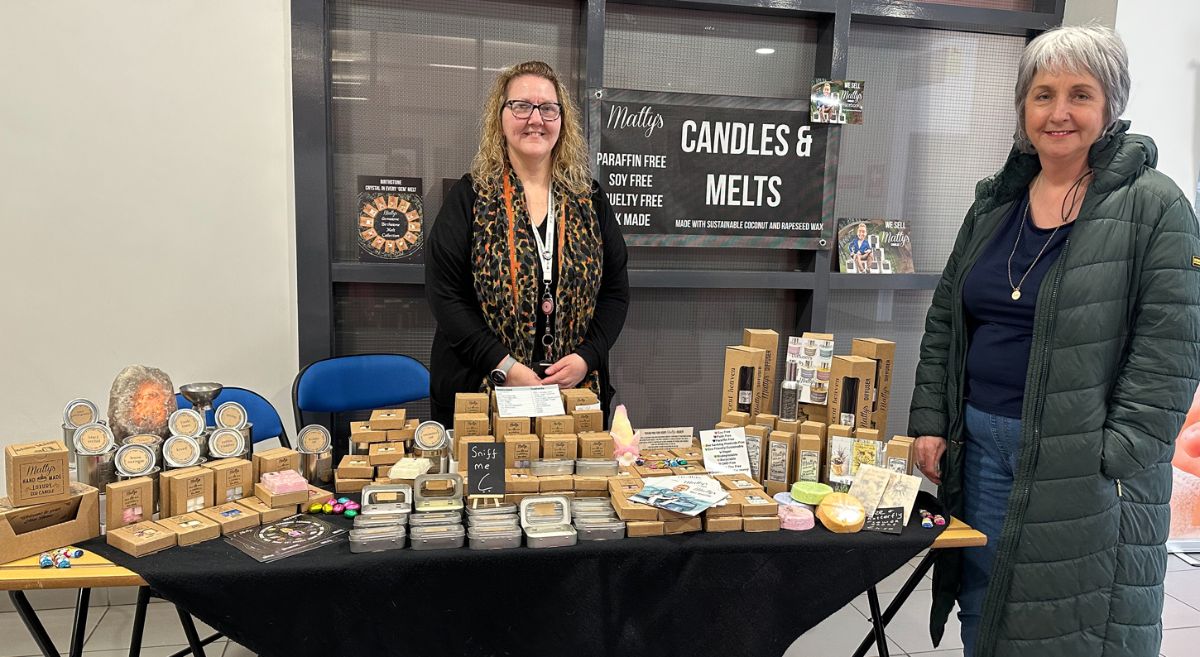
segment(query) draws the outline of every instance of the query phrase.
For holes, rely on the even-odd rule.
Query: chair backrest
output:
[[[214,410],[223,403],[231,401],[237,402],[246,408],[248,419],[253,424],[252,437],[254,443],[278,437],[282,446],[290,447],[291,445],[283,426],[281,418],[277,411],[269,401],[261,395],[245,388],[225,386],[213,402]],[[177,393],[176,400],[179,408],[191,408],[192,404]],[[206,413],[206,420],[209,425],[215,425],[212,409]]]
[[[330,358],[314,362],[301,370],[294,381],[292,393],[297,430],[304,425],[302,412],[331,413],[393,407],[429,396],[429,371],[423,364],[411,357],[398,354],[365,354]]]

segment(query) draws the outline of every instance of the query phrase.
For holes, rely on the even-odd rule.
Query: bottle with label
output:
[[[858,389],[859,379],[855,378],[845,378],[843,381],[843,392],[841,398],[839,413],[839,424],[855,428],[855,418],[856,400]]]
[[[791,380],[784,380],[781,385],[779,413],[779,420],[794,421],[797,419],[797,408],[799,397],[799,385],[797,381]]]
[[[753,398],[753,386],[754,368],[744,366],[739,368],[737,394],[736,410],[740,412],[751,413]]]

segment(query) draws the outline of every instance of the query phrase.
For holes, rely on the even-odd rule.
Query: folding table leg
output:
[[[81,657],[83,650],[83,646],[87,635],[86,624],[89,609],[90,597],[90,588],[81,588],[78,595],[69,653],[71,657]]]
[[[194,657],[205,657],[204,644],[199,637],[191,615],[176,605],[176,609],[185,633],[189,647]]]
[[[882,615],[878,613],[878,600],[876,595],[872,611],[872,623],[880,629],[885,629],[901,606],[905,603],[922,579],[932,566],[936,554],[936,550],[930,550],[917,566],[915,571],[906,581]],[[876,627],[873,627],[871,632],[862,641],[857,649],[853,654],[853,657],[863,657],[869,649],[871,644],[877,642]],[[881,645],[881,655],[886,655],[886,645]],[[875,590],[873,586],[868,593],[869,601]]]
[[[29,603],[23,591],[15,590],[8,593],[15,609],[40,650],[45,657],[58,657],[59,653],[34,610]]]
[[[885,626],[881,618],[879,602],[876,587],[872,586],[868,591],[868,600],[871,613],[875,639],[878,647],[879,657],[889,657],[888,647],[886,641]]]
[[[145,622],[151,592],[149,586],[143,586],[138,588],[138,594],[135,609],[135,615],[131,635],[129,657],[140,657],[140,650],[142,645]]]

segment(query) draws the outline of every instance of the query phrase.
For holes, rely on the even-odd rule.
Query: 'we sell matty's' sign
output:
[[[595,160],[595,172],[606,192],[628,243],[638,245],[737,245],[788,248],[812,247],[810,241],[821,237],[821,201],[823,157],[816,157],[807,111],[765,110],[607,100],[601,103],[600,147]]]

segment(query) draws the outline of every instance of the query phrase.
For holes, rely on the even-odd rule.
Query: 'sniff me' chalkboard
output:
[[[504,471],[505,455],[503,443],[470,443],[468,448],[467,461],[468,496],[473,495],[503,495],[505,491]]]
[[[629,245],[744,246],[787,248],[817,248],[814,242],[822,237],[821,207],[824,159],[810,128],[807,106],[798,111],[741,109],[725,107],[606,100],[600,103],[600,144],[594,168]]]

